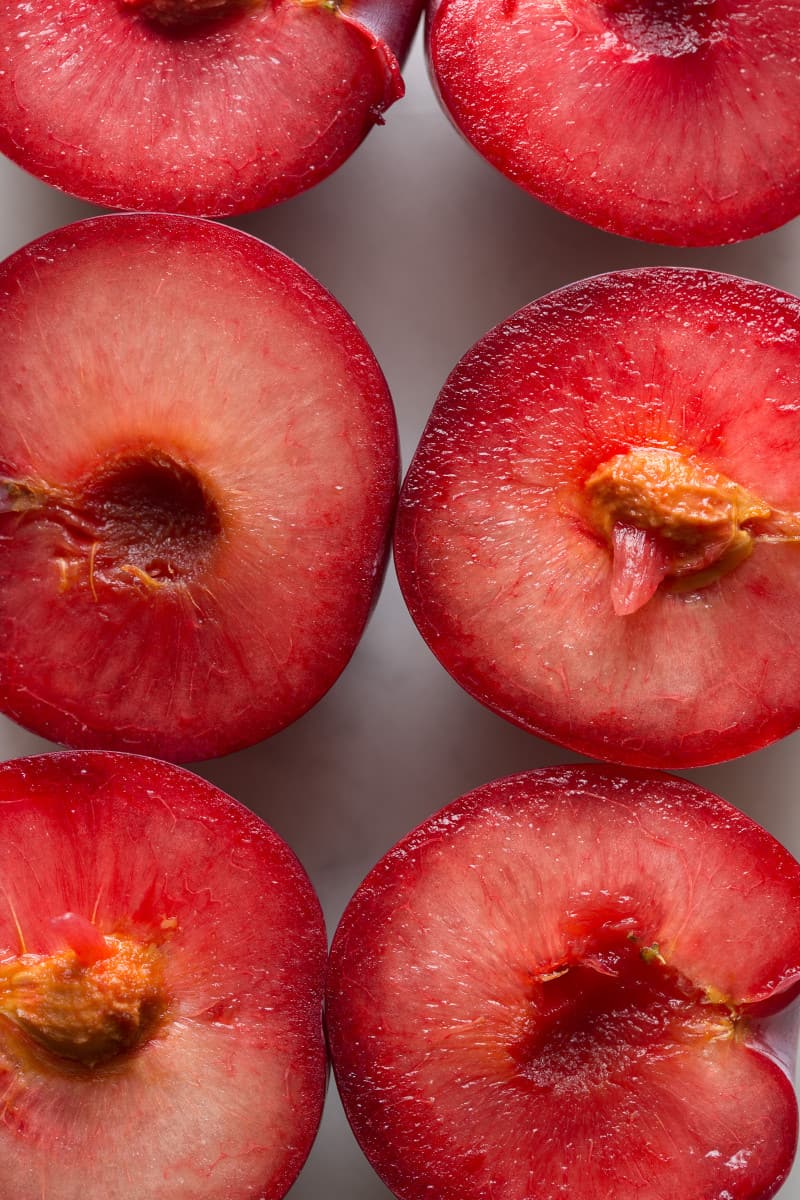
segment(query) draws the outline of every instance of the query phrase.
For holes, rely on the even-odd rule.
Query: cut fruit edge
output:
[[[705,788],[673,774],[634,766],[615,769],[597,762],[546,767],[501,778],[475,788],[444,806],[399,840],[363,879],[349,903],[333,937],[329,966],[329,978],[335,973],[353,926],[363,919],[363,912],[378,904],[381,897],[395,889],[395,879],[413,871],[421,852],[434,843],[448,844],[457,833],[477,824],[484,813],[514,811],[516,795],[521,787],[541,785],[548,804],[547,790],[561,789],[579,797],[581,805],[625,803],[624,788],[631,784],[638,803],[630,806],[632,819],[639,820],[634,808],[645,808],[640,798],[653,786],[658,790],[657,800],[648,802],[671,818],[685,801],[702,821],[716,821],[729,840],[749,842],[750,859],[762,858],[782,889],[794,896],[800,913],[800,865],[779,841],[752,818]],[[642,928],[626,939],[641,945],[641,959],[667,967],[705,997],[704,1002],[746,1012],[760,1029],[779,1015],[790,1030],[800,1021],[800,1007],[791,1008],[800,995],[800,914],[794,932],[796,961],[777,969],[780,957],[774,956],[768,978],[737,996],[716,985],[713,978],[698,980],[696,971],[671,961],[665,945],[659,946],[658,931]],[[548,977],[557,978],[565,965],[559,960],[541,967]],[[583,964],[603,974],[608,973],[590,957]],[[523,803],[531,799],[530,808],[540,802],[536,794],[524,792]],[[651,828],[640,832],[658,843],[659,835]],[[737,941],[742,930],[735,930]]]
[[[383,60],[386,73],[386,90],[385,109],[405,95],[405,84],[401,73],[425,6],[425,0],[351,0],[346,5],[337,8],[337,15],[349,25],[368,37],[373,48],[379,52]]]
[[[337,170],[406,90],[400,71],[421,16],[422,0],[400,0],[394,8],[382,0],[274,0],[241,5],[238,15],[220,19],[228,28],[233,20],[269,26],[280,4],[297,11],[291,15],[302,26],[308,13],[321,17],[317,33],[298,39],[307,46],[303,62],[319,95],[331,98],[324,121],[317,121],[303,89],[295,92],[280,57],[269,58],[269,36],[241,35],[242,51],[220,49],[222,64],[233,73],[239,103],[239,75],[261,81],[258,91],[243,85],[244,119],[232,125],[224,146],[220,140],[229,116],[222,94],[217,105],[211,88],[204,102],[213,117],[202,128],[196,119],[182,122],[178,108],[160,135],[168,151],[170,137],[175,147],[167,156],[117,153],[117,141],[108,130],[127,123],[124,102],[115,120],[80,122],[80,104],[63,126],[49,89],[36,89],[37,105],[27,104],[15,74],[29,80],[29,43],[41,35],[55,64],[52,73],[34,64],[34,80],[57,75],[65,60],[72,69],[78,48],[94,38],[116,41],[125,35],[102,10],[118,8],[122,23],[150,24],[150,18],[137,12],[139,0],[109,1],[98,7],[97,28],[87,0],[85,21],[78,23],[79,33],[54,22],[51,28],[37,8],[33,34],[15,8],[1,23],[9,39],[20,40],[14,23],[18,15],[25,29],[25,44],[0,79],[0,151],[26,172],[78,199],[117,210],[179,212],[194,216],[221,217],[250,213],[298,195]],[[131,80],[138,80],[146,108],[152,107],[149,85],[160,95],[173,73],[183,81],[190,58],[182,31],[177,38],[168,26],[165,36],[166,63],[149,43],[135,46],[144,66],[132,61]],[[256,101],[267,80],[300,128],[300,135],[287,139],[265,118]],[[211,78],[214,55],[206,51],[196,69]],[[340,48],[344,42],[361,65],[354,75]],[[206,142],[206,125],[217,139]],[[110,86],[104,76],[99,86]]]
[[[501,976],[493,973],[469,1003],[472,989],[466,957],[462,963],[457,952],[484,954],[491,973],[501,962],[515,979],[521,964],[494,953],[497,940],[503,950],[505,930],[474,925],[473,898],[502,911],[506,906],[479,868],[467,830],[486,809],[510,812],[513,789],[532,773],[561,785],[591,782],[616,777],[604,767],[555,768],[499,780],[458,799],[402,839],[371,871],[355,894],[334,936],[328,967],[326,1013],[334,1073],[357,1140],[386,1183],[404,1200],[414,1200],[436,1190],[431,1181],[444,1160],[429,1160],[431,1175],[402,1170],[404,1147],[418,1156],[425,1139],[417,1131],[424,1112],[442,1122],[443,1153],[461,1115],[469,1126],[473,1108],[486,1102],[495,1117],[505,1111],[500,1085],[508,1070],[503,1056],[489,1060],[497,1069],[490,1079],[480,1082],[482,1057],[493,1036],[490,1026],[499,1022],[507,1033],[516,1023],[506,1012],[520,988],[512,981],[506,993]],[[731,1079],[763,1079],[764,1097],[775,1103],[781,1132],[775,1144],[763,1142],[773,1156],[761,1162],[763,1179],[738,1195],[758,1200],[773,1196],[788,1174],[797,1141],[797,1102],[791,1082],[798,1020],[798,1006],[788,1007],[800,984],[800,929],[787,929],[787,949],[797,960],[777,983],[777,989],[756,987],[733,1008],[709,986],[694,989],[693,1017],[674,1045],[686,1067],[674,1067],[678,1081],[712,1084],[717,1069],[727,1069],[727,1044],[737,1051]],[[800,892],[800,869],[785,849],[752,820],[733,809],[724,840],[740,835],[753,840],[747,860],[762,851],[773,856],[763,867],[781,892]],[[624,934],[630,961],[640,958],[639,973],[660,972],[664,961],[657,945],[632,946]],[[633,770],[616,780],[662,784],[667,815],[672,811],[668,793],[687,781]],[[582,964],[584,976],[596,971],[600,993],[613,992],[614,968],[597,957]],[[460,903],[455,886],[447,890],[448,862],[465,854],[460,866],[473,879]],[[431,961],[423,957],[416,982],[405,985],[417,931],[421,932]],[[693,787],[696,797],[710,807],[696,815],[723,818],[731,805]],[[541,987],[555,986],[571,968],[542,962]],[[431,1091],[438,1078],[449,1096],[443,1113],[436,1117]],[[471,1169],[481,1156],[458,1158],[465,1150],[453,1139],[451,1169],[459,1163]],[[455,972],[451,1001],[439,990],[446,982],[449,962]],[[691,1121],[690,1090],[683,1095],[693,1135],[703,1135],[703,1126]],[[442,887],[458,911],[433,913],[432,905],[442,908]],[[427,875],[423,857],[428,851],[437,867],[434,879]],[[596,787],[596,800],[614,800],[605,787]],[[730,1092],[720,1113],[736,1112]],[[448,1081],[444,1077],[452,1067],[468,1073]],[[680,1088],[666,1087],[665,1099],[681,1097]],[[469,1104],[462,1108],[457,1097],[469,1086]],[[484,1194],[470,1178],[469,1197]],[[530,1119],[533,1100],[518,1103]],[[482,1000],[497,1008],[491,1017],[478,1002]],[[673,972],[668,967],[664,995],[668,996]],[[653,1083],[662,1082],[656,1055]],[[427,1026],[415,1042],[418,1020]],[[508,1099],[509,1121],[518,1104]],[[792,881],[781,879],[792,863]],[[551,841],[545,850],[557,856],[556,845]],[[458,1194],[444,1187],[443,1200]],[[496,861],[482,842],[487,862]],[[526,941],[512,937],[515,951]],[[544,1079],[539,1085],[548,1093],[551,1085]],[[693,1043],[701,1051],[698,1059],[690,1049]],[[546,1115],[538,1108],[533,1114],[546,1121]],[[524,1085],[507,1080],[516,1092]],[[394,996],[395,984],[407,997]],[[511,845],[507,838],[499,838],[504,849]],[[744,1132],[756,1126],[748,1118]],[[658,837],[651,823],[647,835]],[[416,889],[427,887],[425,897]]]
[[[538,176],[531,180],[528,165],[519,166],[519,157],[506,148],[494,148],[481,136],[481,122],[456,111],[459,105],[452,88],[454,75],[439,39],[440,29],[458,0],[426,0],[425,45],[430,79],[442,111],[466,143],[497,171],[542,204],[592,228],[649,244],[680,248],[716,247],[748,240],[780,228],[796,217],[800,206],[800,191],[795,170],[794,180],[774,183],[769,198],[756,197],[742,210],[709,216],[687,208],[682,221],[660,219],[657,206],[654,212],[620,209],[618,205],[610,208],[605,194],[555,183]],[[593,28],[591,18],[584,32],[590,31],[602,47],[617,40],[603,25]],[[513,19],[518,0],[502,0],[503,18]],[[738,194],[733,186],[717,201],[717,210]],[[554,111],[564,109],[564,99],[555,88]],[[632,63],[634,71],[641,65],[635,51],[622,61]],[[580,150],[566,156],[571,165],[582,162]],[[471,39],[463,30],[455,45],[468,45]],[[537,147],[540,161],[552,152],[544,147]],[[508,85],[515,72],[507,65],[507,77],[501,84]],[[606,8],[626,10],[626,4],[608,3]],[[703,94],[702,84],[686,90]],[[657,190],[649,205],[662,200]],[[716,40],[722,46],[727,39],[723,33]],[[748,96],[758,95],[758,90],[748,87]],[[700,187],[697,193],[705,198],[706,189]],[[734,107],[731,97],[727,97],[732,112]],[[668,61],[681,61],[681,54]],[[565,129],[576,121],[565,121]],[[499,80],[503,69],[494,72]],[[593,0],[585,8],[595,8]],[[678,106],[679,97],[670,101]],[[559,1],[566,12],[565,0]],[[628,8],[637,9],[638,1]],[[659,6],[645,3],[644,8]]]
[[[390,551],[390,536],[400,472],[396,416],[383,372],[357,325],[336,299],[298,263],[251,234],[200,218],[179,215],[132,213],[95,216],[57,230],[25,246],[0,264],[0,303],[4,295],[12,307],[16,296],[39,296],[34,287],[25,286],[31,272],[41,281],[37,264],[44,255],[57,284],[62,270],[68,280],[82,277],[82,255],[89,255],[113,275],[117,247],[132,279],[141,259],[141,285],[132,294],[142,296],[161,289],[160,278],[168,264],[167,278],[178,288],[179,301],[185,289],[188,306],[194,279],[212,280],[204,289],[207,299],[215,294],[212,287],[219,266],[219,288],[236,287],[236,292],[218,294],[232,310],[240,289],[249,311],[261,318],[261,327],[252,322],[254,347],[264,343],[265,306],[257,313],[252,296],[262,289],[279,316],[297,322],[295,332],[322,354],[329,342],[336,355],[310,380],[316,389],[319,377],[318,404],[304,407],[321,429],[341,428],[342,436],[328,442],[334,452],[322,457],[307,433],[303,434],[312,460],[316,454],[321,470],[305,473],[306,483],[303,488],[291,484],[291,472],[284,472],[286,505],[269,511],[309,514],[302,528],[303,536],[290,535],[290,521],[284,520],[286,549],[278,539],[276,543],[289,567],[300,560],[305,537],[312,549],[305,554],[308,564],[342,572],[329,600],[320,584],[317,604],[308,589],[308,571],[297,572],[297,628],[309,634],[309,642],[326,635],[325,652],[297,657],[292,666],[296,683],[292,686],[284,655],[282,675],[276,670],[268,681],[257,657],[236,657],[247,653],[248,621],[259,617],[259,631],[265,640],[275,630],[275,643],[293,648],[300,644],[300,635],[290,639],[286,613],[272,623],[266,604],[228,605],[221,620],[222,608],[214,608],[207,588],[194,585],[189,571],[185,588],[175,573],[176,588],[161,587],[166,575],[150,572],[147,559],[131,552],[128,542],[116,561],[120,570],[108,572],[105,596],[118,621],[125,621],[125,605],[151,631],[187,623],[182,598],[198,592],[200,604],[193,604],[190,616],[204,605],[206,593],[215,618],[198,625],[197,642],[209,663],[235,664],[229,671],[228,700],[223,700],[223,688],[212,688],[199,708],[203,710],[214,696],[219,710],[205,727],[196,720],[180,722],[175,715],[180,679],[163,672],[163,660],[157,672],[158,655],[153,661],[154,675],[166,681],[162,690],[165,706],[176,706],[157,730],[157,706],[152,694],[146,706],[134,704],[122,722],[116,719],[106,696],[102,705],[96,706],[91,717],[75,708],[76,691],[68,695],[70,708],[61,692],[39,689],[33,694],[25,685],[15,697],[0,687],[8,701],[7,712],[12,718],[54,741],[92,749],[110,748],[149,753],[186,762],[210,758],[251,745],[290,723],[323,697],[346,667],[377,603]],[[194,443],[198,406],[204,408],[199,388],[193,406],[175,406],[175,416],[166,410],[174,403],[154,388],[152,401],[148,395],[150,384],[146,371],[143,380],[123,399],[105,412],[106,406],[96,407],[75,438],[59,439],[48,425],[50,438],[67,459],[67,474],[82,497],[108,498],[115,478],[124,482],[127,467],[154,469],[154,484],[162,478],[157,472],[179,470],[179,482],[183,475],[210,504],[213,522],[219,522],[215,498],[222,495],[207,468],[217,468],[241,515],[245,497],[253,511],[267,511],[258,489],[236,488],[238,480],[232,475],[218,436],[214,435],[216,412],[210,406],[206,420],[200,422],[210,440],[207,453],[199,435]],[[37,465],[11,457],[0,466],[0,525],[20,510],[32,509],[33,515],[45,499],[16,478],[38,473]],[[251,538],[248,524],[237,515],[236,536],[215,534],[209,542],[215,550],[193,564],[192,571],[219,570],[228,578],[238,578],[232,566],[243,543],[253,563],[261,566],[255,534]],[[98,602],[104,602],[103,549],[97,536],[81,541],[87,553],[80,556],[86,568],[72,596],[90,608],[96,618]],[[250,452],[262,452],[267,440],[253,423],[253,432],[241,430],[236,422],[220,417],[219,431],[232,455],[251,442]],[[21,417],[21,441],[26,441],[25,428],[32,429],[30,413],[52,393],[47,386],[36,388],[37,399],[31,410],[22,387],[15,392]],[[72,336],[74,303],[60,313],[67,331],[62,344],[79,344],[84,361],[91,361],[87,338]],[[323,520],[328,494],[338,501],[338,496],[350,497],[347,508],[335,523]],[[70,516],[67,491],[52,486],[53,512]],[[56,558],[52,566],[63,570],[64,595],[79,577],[69,573],[70,562]],[[111,296],[104,278],[85,277],[95,296]],[[176,494],[168,488],[164,502],[164,516],[176,513]],[[8,568],[21,584],[37,575],[18,567]],[[62,480],[60,460],[51,474],[53,463],[42,469],[47,479]],[[66,657],[68,642],[63,634],[51,644]],[[96,418],[101,427],[103,442],[86,431]],[[351,401],[345,408],[338,398],[345,386],[352,389]],[[288,695],[291,687],[293,709],[281,709],[280,695]],[[254,370],[255,396],[263,391],[263,376]],[[14,556],[14,535],[5,538],[5,553]],[[268,471],[249,472],[261,488]],[[62,323],[51,316],[49,343]],[[230,628],[238,640],[232,648],[224,641]],[[253,412],[269,416],[268,393],[264,393],[264,408]],[[125,354],[126,338],[124,332],[114,345]],[[140,413],[151,411],[161,420],[140,420]],[[351,436],[359,458],[351,456],[346,435]],[[318,544],[326,546],[326,554],[314,556],[313,547]],[[74,621],[71,627],[81,637],[86,626]],[[234,358],[246,361],[247,342]],[[141,713],[152,723],[145,728],[137,724]],[[265,575],[263,594],[276,582]],[[189,700],[198,701],[201,693],[187,689]],[[132,617],[127,626],[132,639],[137,627]],[[334,636],[329,634],[333,621],[332,612],[338,623]],[[68,626],[66,606],[58,619]],[[135,402],[140,389],[148,404]],[[329,396],[332,418],[324,418]],[[83,389],[82,374],[77,379],[78,396]],[[104,500],[97,511],[112,512]],[[155,439],[141,438],[150,432],[146,425],[156,433]],[[85,661],[83,654],[74,653],[74,662]],[[351,460],[364,469],[360,473],[349,465]],[[11,470],[15,478],[6,478],[3,471]],[[112,670],[118,655],[107,661]],[[141,331],[147,323],[144,318],[136,328]],[[135,668],[141,683],[141,662]],[[120,695],[130,694],[127,682]],[[271,660],[266,654],[261,661],[268,666]],[[342,446],[342,461],[334,457]],[[236,626],[226,624],[236,614]],[[260,679],[264,688],[260,693],[256,684]],[[209,633],[209,639],[203,642],[202,631]],[[15,424],[9,413],[8,429]],[[250,540],[238,535],[242,528]],[[106,518],[100,525],[111,528]],[[11,686],[10,674],[3,682]],[[319,533],[313,522],[319,518]],[[338,380],[331,390],[331,379]],[[242,661],[247,669],[242,676]]]
[[[518,346],[524,351],[529,337],[536,333],[540,319],[546,330],[557,328],[563,312],[572,308],[578,313],[591,294],[590,304],[599,306],[602,326],[605,289],[646,286],[657,280],[662,290],[707,288],[716,306],[720,288],[730,289],[730,301],[736,318],[727,334],[732,337],[744,315],[757,305],[775,306],[775,332],[764,340],[764,357],[769,368],[769,346],[785,346],[781,353],[788,359],[800,316],[797,298],[780,290],[725,272],[673,266],[623,270],[593,275],[538,297],[489,329],[462,356],[445,380],[405,475],[395,524],[394,559],[400,589],[418,632],[442,666],[468,695],[507,721],[548,742],[612,764],[626,763],[637,767],[655,769],[682,769],[718,764],[755,751],[796,731],[799,719],[795,691],[791,705],[764,706],[747,725],[737,714],[735,722],[725,713],[723,724],[712,721],[670,738],[648,732],[645,739],[631,722],[623,733],[596,720],[597,708],[587,724],[569,701],[557,708],[541,690],[539,676],[531,676],[533,682],[523,705],[510,687],[502,692],[497,683],[499,672],[485,670],[485,653],[472,650],[469,639],[462,636],[451,605],[452,583],[442,569],[431,588],[432,570],[425,564],[435,553],[450,553],[455,561],[462,530],[458,523],[457,505],[449,505],[442,498],[451,495],[442,481],[460,478],[463,428],[476,428],[476,416],[481,413],[486,431],[493,427],[495,409],[500,406],[496,385],[488,385],[483,363],[494,362],[503,384],[510,393],[519,380],[507,366]],[[618,616],[628,617],[636,629],[634,613],[644,608],[645,623],[648,619],[648,601],[659,602],[661,593],[686,594],[691,605],[695,589],[701,600],[708,596],[710,607],[725,584],[702,592],[730,569],[732,578],[737,577],[737,563],[746,563],[742,571],[760,563],[759,544],[780,549],[798,544],[800,528],[797,495],[786,495],[786,478],[795,459],[780,442],[784,426],[796,422],[796,409],[791,394],[776,401],[767,381],[759,386],[759,404],[741,409],[742,427],[752,441],[761,415],[771,422],[769,448],[760,446],[753,462],[760,465],[760,475],[749,483],[758,496],[735,484],[740,475],[729,464],[718,469],[728,470],[733,478],[718,477],[726,486],[735,487],[741,496],[765,506],[765,511],[742,516],[745,523],[736,531],[747,535],[743,555],[735,543],[708,543],[710,564],[698,563],[694,573],[677,575],[670,564],[665,571],[664,550],[669,549],[672,557],[679,542],[646,529],[642,546],[635,537],[627,540],[625,528],[591,533],[608,564],[608,612],[614,612],[614,625],[625,626],[626,620],[616,621]],[[587,458],[584,472],[580,477],[581,502],[569,496],[562,509],[576,528],[588,529],[585,493],[589,478],[609,456],[621,456],[644,449],[696,463],[710,444],[712,450],[717,433],[716,420],[693,428],[690,417],[687,436],[665,440],[660,429],[651,438],[626,431],[601,454]],[[603,693],[604,713],[616,717],[624,687]],[[770,492],[771,479],[764,476],[764,462],[772,464],[779,484],[777,496]],[[598,610],[593,603],[579,624],[585,630]],[[628,680],[644,679],[647,673],[628,668]],[[539,400],[531,394],[531,414],[537,413]],[[694,712],[690,705],[675,704],[675,711]],[[663,664],[676,656],[662,655],[658,646],[654,647]],[[570,412],[569,423],[580,429],[580,419]],[[546,350],[541,361],[552,365],[552,353]],[[781,383],[779,368],[774,369],[776,387]],[[604,394],[615,397],[614,382]],[[576,487],[570,475],[565,492]],[[515,562],[516,545],[506,559]],[[732,408],[728,420],[738,419],[737,411]],[[573,447],[568,437],[562,439],[571,453]],[[551,338],[552,345],[559,345],[560,334]],[[537,612],[535,593],[529,608]],[[760,695],[752,688],[747,689],[750,698]],[[705,689],[695,692],[699,704]],[[654,648],[642,638],[646,652]],[[524,679],[520,687],[528,687],[531,679]],[[772,624],[765,621],[759,635]],[[485,443],[491,445],[491,434],[486,434]],[[507,596],[498,592],[501,605]],[[525,641],[516,629],[520,646]],[[436,526],[436,513],[444,514]],[[500,462],[506,462],[502,455],[493,456]],[[470,449],[480,441],[466,442]],[[521,403],[515,395],[510,405]],[[773,671],[771,676],[780,678],[782,673]],[[477,618],[471,633],[479,629]],[[467,617],[458,616],[466,627]],[[588,689],[583,697],[595,696]],[[584,361],[576,352],[575,362]],[[730,606],[719,605],[720,613]],[[563,629],[557,634],[561,645]],[[753,547],[753,559],[746,562]],[[785,454],[785,465],[778,455]],[[471,571],[473,578],[482,571]],[[509,379],[502,378],[508,369]]]
[[[321,1118],[329,1070],[322,1023],[322,1000],[327,943],[320,902],[297,855],[265,821],[212,783],[181,768],[137,755],[91,751],[52,753],[0,763],[0,822],[6,830],[0,897],[6,955],[0,969],[0,1025],[6,1120],[0,1128],[2,1192],[29,1200],[42,1194],[69,1197],[91,1162],[98,1195],[132,1195],[262,1197],[284,1196],[307,1159]],[[160,1153],[144,1156],[138,1193],[129,1177],[130,1147],[149,1137]],[[97,1140],[97,1123],[111,1104],[127,1137]],[[37,872],[22,869],[29,848],[49,888],[43,894]],[[113,952],[88,964],[80,961],[78,950],[93,958],[102,941]],[[48,920],[47,906],[64,914]],[[128,1019],[142,1018],[139,1031]]]

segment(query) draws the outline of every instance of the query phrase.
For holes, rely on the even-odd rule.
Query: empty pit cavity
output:
[[[222,531],[221,515],[217,504],[195,470],[165,453],[153,451],[115,460],[96,473],[83,494],[81,508],[98,544],[98,568],[111,562],[119,569],[129,568],[143,579],[157,583],[191,576],[206,561]]]
[[[576,25],[588,32],[611,34],[632,51],[635,56],[645,59],[653,57],[676,58],[695,53],[706,45],[713,37],[717,0],[563,0],[564,11]]]
[[[713,1002],[707,992],[688,981],[666,963],[658,948],[627,936],[615,944],[607,943],[600,954],[590,952],[537,974],[532,983],[527,1028],[522,1038],[508,1049],[528,1087],[564,1096],[595,1095],[604,1087],[623,1084],[638,1060],[670,1056],[679,1045],[733,1037],[741,1018],[725,1003]]]
[[[175,32],[213,23],[228,18],[242,15],[246,12],[262,7],[263,0],[118,0],[123,10],[129,12],[169,31]]]

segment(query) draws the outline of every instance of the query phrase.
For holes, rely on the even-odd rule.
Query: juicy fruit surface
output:
[[[158,949],[166,1008],[152,1035],[131,1053],[92,1067],[38,1054],[4,1013],[0,1021],[0,1086],[4,1118],[0,1126],[0,1193],[16,1200],[73,1200],[86,1192],[116,1200],[158,1196],[162,1200],[276,1200],[288,1189],[308,1153],[321,1114],[326,1069],[321,1024],[321,995],[326,946],[320,906],[301,867],[287,847],[263,823],[206,782],[163,764],[119,754],[55,754],[0,766],[0,934],[4,965],[24,950],[30,955],[58,955],[65,944],[52,918],[69,911],[91,920],[104,935],[136,939]]]
[[[325,177],[352,153],[379,116],[401,91],[397,64],[389,50],[363,28],[324,4],[302,4],[292,0],[265,0],[215,20],[183,26],[165,26],[117,0],[37,0],[4,5],[0,14],[0,44],[5,48],[0,75],[0,150],[40,178],[94,203],[118,207],[216,215],[263,207],[291,196]]]
[[[437,1195],[444,1200],[544,1200],[612,1194],[619,1200],[756,1200],[774,1194],[789,1169],[796,1139],[797,1110],[789,1079],[770,1054],[767,1023],[751,1014],[787,1003],[800,981],[800,867],[774,839],[723,801],[683,781],[640,773],[627,775],[589,767],[534,772],[489,784],[449,806],[398,844],[367,877],[351,903],[333,941],[326,1005],[329,1039],[336,1078],[353,1130],[376,1169],[401,1200]]]
[[[149,750],[176,759],[209,757],[258,740],[299,716],[331,686],[356,646],[380,582],[397,474],[395,419],[383,377],[361,336],[334,300],[290,260],[236,231],[184,218],[108,217],[47,236],[10,259],[0,273],[0,351],[6,380],[0,450],[0,633],[2,637],[0,703],[5,711],[46,736],[78,746]]]
[[[626,617],[615,614],[613,552],[594,519],[586,485],[616,456],[649,447],[679,453],[780,511],[800,508],[800,308],[797,301],[762,285],[702,271],[653,269],[612,274],[573,285],[529,305],[484,337],[459,363],[439,398],[403,487],[394,550],[402,589],[418,627],[446,668],[475,697],[523,727],[588,754],[642,765],[683,766],[718,761],[758,748],[796,728],[800,720],[800,657],[792,651],[800,580],[800,552],[795,540],[757,539],[750,557],[716,580],[678,592],[660,586],[647,603]]]
[[[433,8],[430,31],[431,60],[442,98],[457,126],[489,161],[539,198],[573,216],[619,234],[677,245],[720,244],[756,235],[781,224],[800,212],[800,152],[792,132],[800,99],[800,83],[795,60],[800,21],[796,5],[785,0],[487,0],[444,0]]]

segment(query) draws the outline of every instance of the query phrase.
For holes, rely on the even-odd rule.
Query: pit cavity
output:
[[[167,1000],[164,988],[162,951],[156,946],[122,934],[104,937],[84,918],[65,913],[70,923],[62,928],[66,939],[76,944],[49,956],[25,953],[0,963],[0,1034],[19,1054],[25,1051],[51,1068],[98,1067],[142,1047],[155,1033],[166,1012]],[[83,926],[94,931],[96,941],[88,937]]]
[[[712,41],[719,0],[561,0],[566,15],[582,31],[613,36],[632,54],[643,59],[657,57],[674,59],[695,53]]]
[[[712,992],[691,983],[670,966],[657,945],[635,935],[620,933],[598,945],[587,947],[533,973],[525,1033],[509,1050],[521,1078],[527,1087],[567,1097],[592,1095],[596,1100],[604,1088],[622,1085],[641,1059],[667,1058],[676,1047],[742,1036],[745,1026],[741,1015]]]
[[[80,508],[98,544],[96,567],[129,566],[156,583],[189,577],[206,561],[222,532],[222,519],[217,503],[194,469],[162,451],[153,450],[142,453],[115,458],[97,470],[83,491]]]
[[[263,7],[265,0],[117,0],[123,10],[148,21],[168,31],[178,32],[199,26],[210,25],[218,21],[243,15],[247,12]]]
[[[78,481],[64,486],[41,478],[0,473],[0,518],[15,523],[17,534],[41,538],[41,553],[52,559],[54,585],[60,594],[69,595],[76,588],[87,588],[96,602],[107,587],[136,585],[140,593],[153,595],[167,584],[185,584],[204,574],[223,534],[223,513],[212,485],[195,468],[177,456],[155,447],[135,452],[110,453]]]

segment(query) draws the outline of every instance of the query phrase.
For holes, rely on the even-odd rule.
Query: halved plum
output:
[[[200,220],[166,216],[101,217],[54,232],[17,253],[0,268],[0,357],[4,369],[3,420],[0,435],[0,709],[44,736],[82,748],[134,749],[184,761],[224,754],[271,734],[305,712],[335,681],[357,644],[382,579],[398,477],[396,423],[385,381],[362,336],[336,301],[297,265],[250,236]]]
[[[212,215],[248,211],[291,197],[331,174],[354,150],[403,90],[400,67],[418,22],[423,0],[357,0],[343,5],[334,0],[71,0],[15,0],[0,7],[0,151],[43,180],[98,205]]]
[[[414,620],[440,661],[473,696],[526,729],[591,756],[646,766],[692,766],[724,760],[762,747],[800,725],[800,648],[795,635],[800,587],[800,302],[761,284],[704,271],[661,268],[614,273],[574,284],[529,305],[487,334],[457,365],[440,395],[404,483],[394,544],[399,580]]]
[[[645,772],[624,773],[591,766],[536,771],[491,783],[452,803],[395,846],[369,874],[349,905],[333,940],[326,995],[327,1028],[334,1072],[350,1123],[371,1164],[400,1200],[551,1200],[568,1194],[571,1200],[767,1200],[789,1172],[797,1140],[797,1104],[783,1058],[791,1046],[786,1010],[800,987],[800,865],[765,831],[724,801],[685,781]]]
[[[0,1091],[0,1193],[15,1200],[72,1200],[81,1194],[113,1200],[279,1200],[291,1185],[307,1156],[320,1120],[327,1072],[321,1013],[326,941],[321,909],[306,874],[288,847],[259,819],[212,785],[176,767],[126,754],[81,752],[39,756],[0,764]]]
[[[784,0],[429,0],[429,55],[442,101],[457,127],[485,158],[523,188],[567,214],[620,235],[675,245],[715,245],[751,237],[776,227],[800,213],[800,146],[793,133],[800,97],[796,52],[800,21],[797,6]]]

